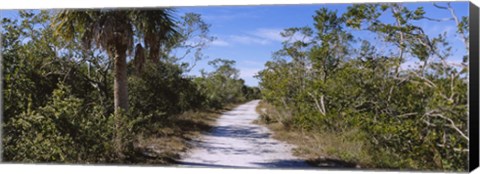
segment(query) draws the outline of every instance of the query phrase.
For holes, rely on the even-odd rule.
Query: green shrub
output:
[[[44,106],[34,110],[30,105],[28,110],[13,118],[4,127],[5,132],[4,137],[5,152],[4,159],[8,161],[29,162],[35,162],[39,161],[46,162],[106,162],[112,160],[111,151],[111,141],[113,129],[110,118],[105,116],[101,107],[93,107],[85,108],[82,100],[70,95],[70,89],[62,84],[59,84],[57,89],[53,91],[52,99]]]

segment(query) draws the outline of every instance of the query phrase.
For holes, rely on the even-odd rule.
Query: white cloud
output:
[[[291,38],[286,38],[281,36],[281,32],[285,31],[283,30],[285,29],[269,28],[259,28],[261,29],[257,29],[253,34],[254,35],[271,41],[282,42],[291,39],[290,41],[293,42],[302,40],[306,42],[308,42],[312,40],[312,38],[304,35],[302,33],[298,32],[294,34]]]
[[[244,79],[247,86],[258,86],[259,80],[254,77],[258,72],[262,70],[261,68],[240,68],[240,78]]]
[[[246,44],[253,44],[266,45],[270,44],[274,42],[281,42],[284,40],[280,34],[281,30],[282,29],[268,28],[260,28],[253,31],[254,32],[249,32],[245,34],[241,35],[231,35],[229,36],[229,40],[230,40],[237,43]]]
[[[283,30],[281,29],[265,28],[262,28],[258,29],[254,32],[252,34],[258,37],[273,41],[277,41],[281,42],[285,40],[284,39],[280,34]]]
[[[282,37],[280,33],[284,30],[283,29],[271,28],[259,28],[251,32],[247,32],[243,34],[237,34],[225,36],[221,39],[216,39],[218,40],[213,41],[212,45],[217,46],[228,46],[234,44],[234,43],[245,44],[249,45],[250,44],[262,45],[266,45],[278,42],[282,42],[288,39],[289,38],[286,38]],[[297,33],[291,38],[293,42],[294,41],[305,39],[305,41],[308,41],[312,38],[308,37],[304,38],[304,35]]]
[[[256,75],[260,70],[261,72],[261,69],[255,68],[240,68],[240,77],[243,78],[251,78]]]
[[[229,46],[230,44],[226,41],[221,39],[218,39],[214,40],[211,44],[214,46]]]
[[[266,45],[272,43],[269,40],[256,37],[249,36],[245,35],[232,35],[228,37],[235,42],[245,44],[255,44]]]
[[[263,66],[264,64],[264,62],[261,62],[249,60],[243,60],[242,63],[249,65],[259,66]]]
[[[258,16],[257,12],[254,11],[239,13],[238,10],[218,9],[212,14],[202,15],[202,18],[208,21],[217,21],[215,22],[222,21],[228,21],[244,19],[257,18]],[[237,7],[236,7],[237,9],[239,8]]]
[[[258,86],[258,84],[259,80],[254,77],[258,72],[262,70],[262,68],[253,68],[241,67],[239,68],[240,72],[240,78],[244,79],[245,80],[245,84],[249,86]]]

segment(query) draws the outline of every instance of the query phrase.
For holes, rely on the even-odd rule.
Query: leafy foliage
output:
[[[209,65],[212,65],[216,70],[208,73],[202,70],[202,75],[194,80],[196,84],[200,87],[200,91],[206,98],[204,105],[209,106],[215,108],[221,108],[224,104],[229,103],[243,102],[249,97],[248,99],[254,99],[258,97],[258,91],[255,95],[254,89],[244,85],[244,80],[239,78],[239,70],[233,67],[236,61],[230,60],[220,59],[216,59],[209,62]]]
[[[266,63],[266,68],[259,73],[261,92],[264,99],[292,117],[291,119],[269,119],[279,121],[296,129],[339,135],[339,140],[354,130],[360,131],[362,142],[366,145],[372,164],[367,164],[375,167],[465,171],[467,167],[468,144],[467,129],[467,71],[466,58],[462,64],[452,64],[446,60],[453,54],[446,33],[432,39],[418,26],[413,22],[426,19],[425,13],[421,7],[412,10],[397,4],[359,4],[351,6],[343,15],[326,9],[317,10],[314,20],[314,29],[288,28],[282,35],[287,39],[282,50],[273,55],[273,60]],[[374,43],[388,45],[387,50],[379,50],[368,40],[353,37],[350,32],[357,28],[377,35],[379,39]],[[400,68],[407,58],[417,60],[422,65],[417,67]],[[457,32],[465,36],[465,21],[457,20],[459,28]],[[293,40],[288,38],[296,33],[312,39],[308,40]],[[388,16],[394,19],[391,24],[379,19]],[[349,155],[343,153],[336,156],[341,158]],[[361,159],[350,159],[358,163],[362,163]],[[442,9],[452,10],[450,4]],[[357,152],[345,152],[355,154]]]
[[[216,80],[209,87],[204,86],[184,73],[189,69],[172,55],[170,49],[190,47],[199,55],[208,42],[203,40],[199,46],[186,45],[191,39],[195,39],[191,33],[202,33],[203,38],[211,38],[208,34],[208,25],[203,22],[199,14],[189,14],[180,18],[184,21],[173,21],[180,32],[174,33],[165,33],[151,38],[153,32],[164,32],[165,27],[170,26],[165,19],[157,18],[152,20],[150,15],[161,15],[168,11],[116,11],[112,10],[101,14],[97,11],[78,12],[69,10],[59,14],[48,11],[19,11],[20,19],[2,19],[3,68],[3,89],[5,108],[2,126],[4,133],[2,139],[4,147],[3,160],[15,162],[56,162],[79,163],[143,163],[146,158],[139,147],[139,137],[152,136],[162,126],[171,125],[179,115],[213,108],[258,97],[259,90],[245,86],[243,81],[238,79],[238,71],[231,65],[217,67],[216,74],[204,81]],[[114,100],[115,58],[116,47],[131,51],[143,49],[143,60],[139,61],[140,54],[124,54],[129,58],[125,70],[130,94],[128,100],[129,110],[120,110],[115,113]],[[125,24],[111,19],[117,17],[128,17],[134,26],[131,31],[124,27],[126,33],[137,36],[146,42],[134,46],[133,41],[118,35],[110,36],[114,26]],[[215,86],[222,86],[234,89],[235,96],[218,95],[212,90]],[[215,96],[215,101],[220,103],[208,102],[208,96]],[[226,73],[233,73],[237,76],[225,76]],[[88,45],[98,44],[99,48]],[[166,39],[169,37],[182,39]]]

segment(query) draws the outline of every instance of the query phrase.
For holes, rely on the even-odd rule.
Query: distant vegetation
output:
[[[149,10],[139,10],[38,11],[19,11],[19,17],[14,19],[2,18],[3,90],[4,107],[3,116],[3,160],[9,162],[57,162],[80,163],[141,163],[145,152],[140,146],[142,139],[154,138],[161,139],[164,134],[183,136],[184,132],[172,132],[167,130],[182,131],[186,129],[198,130],[195,125],[203,111],[220,109],[229,104],[242,102],[259,97],[259,90],[245,85],[234,65],[234,61],[219,59],[211,61],[215,69],[211,72],[205,72],[199,77],[185,75],[191,70],[195,63],[203,58],[202,51],[213,38],[209,34],[209,25],[203,22],[200,15],[191,13],[177,19],[172,17],[175,12],[169,9]],[[175,49],[183,51],[183,55],[172,54]]]
[[[469,141],[467,129],[468,107],[467,103],[468,69],[468,55],[453,55],[451,40],[445,33],[430,38],[424,29],[414,23],[422,20],[432,23],[443,20],[429,18],[422,7],[410,9],[398,4],[357,4],[349,7],[343,14],[323,8],[318,10],[314,16],[314,28],[306,27],[285,29],[282,35],[287,40],[283,44],[283,48],[275,53],[273,58],[259,74],[261,92],[264,100],[270,105],[263,115],[263,122],[280,124],[285,131],[304,133],[305,139],[294,135],[295,142],[309,154],[320,151],[327,156],[360,164],[367,167],[384,168],[461,171],[466,171],[468,167],[468,145]],[[465,43],[464,48],[468,53],[468,31],[467,16],[457,17],[453,8],[449,5],[434,5],[439,11],[454,15],[442,22],[453,22],[456,26],[455,33]],[[377,37],[363,40],[351,34],[356,30]],[[418,61],[421,65],[408,68],[400,67],[408,60]],[[463,62],[454,63],[448,59],[454,56],[463,56]],[[390,22],[384,22],[387,17],[391,18]]]

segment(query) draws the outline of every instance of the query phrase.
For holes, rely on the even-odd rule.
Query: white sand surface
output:
[[[252,123],[252,121],[256,120],[259,116],[255,109],[260,100],[255,100],[241,105],[230,111],[224,113],[217,121],[216,125],[210,132],[206,133],[199,139],[192,141],[195,148],[187,154],[180,161],[180,166],[215,167],[227,168],[231,167],[240,168],[311,168],[308,164],[292,155],[291,150],[294,146],[276,140],[271,137],[271,131],[263,126]]]

